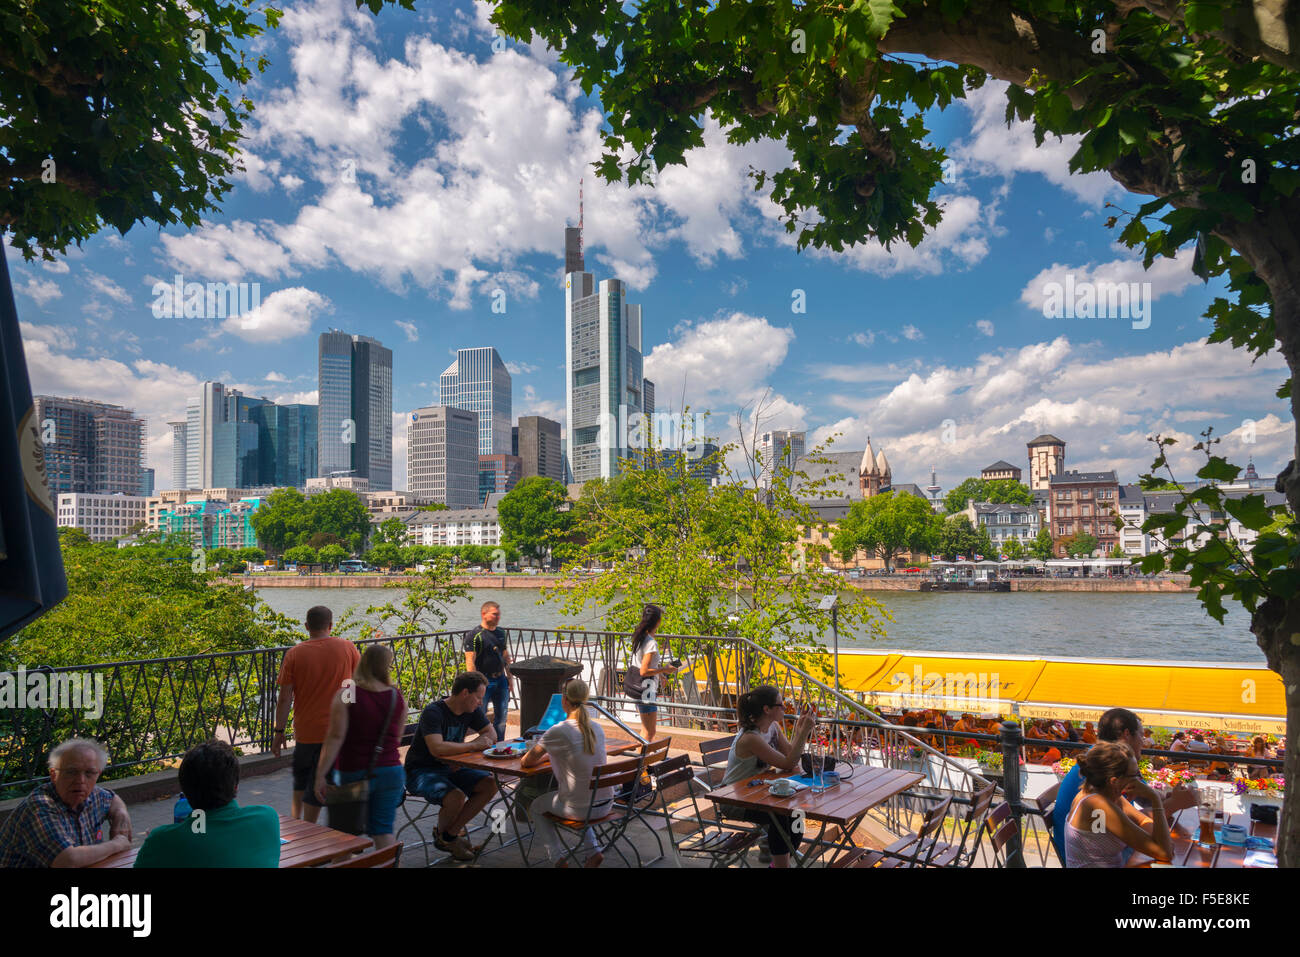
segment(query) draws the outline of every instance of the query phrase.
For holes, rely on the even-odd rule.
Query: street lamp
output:
[[[818,606],[818,611],[830,611],[833,637],[833,661],[835,690],[837,695],[836,706],[836,716],[839,712],[838,696],[840,692],[840,672],[838,660],[838,630],[837,623],[838,595],[833,593],[822,598]],[[838,754],[838,731],[839,727],[838,722],[834,725],[835,745],[835,750]]]

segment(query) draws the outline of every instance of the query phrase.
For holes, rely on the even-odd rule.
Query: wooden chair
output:
[[[702,773],[697,773],[696,778],[703,786],[710,790],[718,786],[725,771],[725,765],[735,736],[731,735],[724,737],[703,742],[699,744],[700,762],[703,769]],[[720,764],[724,765],[724,768],[716,768]]]
[[[646,816],[654,808],[658,786],[656,782],[648,790],[641,792],[640,785],[642,777],[649,773],[648,769],[664,761],[668,756],[672,738],[665,737],[646,744],[641,747],[639,756],[640,762],[638,778],[624,794],[617,797],[615,802],[618,807],[630,805],[631,821],[638,821],[646,827],[656,842],[659,852],[657,856],[643,865],[648,866],[664,859],[665,851],[662,841]]]
[[[945,847],[939,839],[942,826],[952,802],[949,795],[924,814],[922,826],[915,834],[906,836],[883,850],[869,854],[854,866],[863,867],[898,868],[929,867],[936,851],[941,845]],[[874,860],[869,859],[874,855],[880,855]]]
[[[975,845],[967,851],[967,843],[974,834],[977,847],[996,789],[996,784],[989,782],[972,796],[971,803],[962,819],[963,823],[961,839],[957,844],[940,843],[934,850],[930,865],[934,867],[946,867],[969,868],[973,865],[975,854]]]
[[[641,866],[640,854],[626,836],[625,831],[632,818],[632,803],[627,803],[620,807],[612,800],[607,804],[590,806],[584,819],[566,818],[547,811],[545,816],[556,825],[560,843],[568,859],[579,867],[584,863],[577,855],[587,828],[593,829],[598,842],[614,850],[630,868],[631,863],[618,846],[620,841],[626,844],[637,860],[637,867]],[[630,757],[593,768],[589,789],[593,794],[607,787],[616,790],[639,779],[642,762],[641,757]],[[575,837],[575,842],[571,847],[563,836],[567,833]]]
[[[652,766],[650,772],[655,779],[662,814],[667,824],[670,842],[679,858],[708,860],[710,867],[746,866],[745,855],[756,843],[763,832],[754,825],[742,826],[724,821],[715,815],[709,821],[701,812],[696,795],[696,787],[707,789],[693,772],[687,755],[679,755]],[[674,809],[667,801],[668,791],[681,785],[686,785],[687,795]],[[687,828],[680,841],[676,824],[686,824]]]
[[[375,850],[325,865],[326,868],[396,868],[399,864],[403,845],[400,842],[379,850]]]
[[[997,831],[999,827],[1011,817],[1011,808],[1009,804],[1004,802],[991,810],[986,816],[984,821],[977,833],[975,843],[970,851],[972,859],[976,856],[982,845],[983,839],[986,833],[991,835]]]
[[[1055,823],[1056,803],[1056,798],[1060,788],[1059,781],[1034,799],[1041,814],[1044,825],[1048,833],[1048,842],[1052,850],[1053,855],[1060,859],[1053,836]],[[1059,862],[1064,866],[1064,861]]]

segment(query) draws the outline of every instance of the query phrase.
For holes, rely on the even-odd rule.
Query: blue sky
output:
[[[1070,142],[1035,144],[1027,126],[1005,127],[1002,89],[992,83],[931,120],[933,138],[950,152],[950,182],[940,190],[946,219],[920,246],[797,253],[769,201],[750,187],[748,168],[780,169],[787,155],[778,143],[732,146],[712,121],[687,166],[661,171],[656,189],[603,184],[589,167],[600,156],[598,101],[584,96],[549,50],[494,40],[484,4],[427,4],[419,11],[357,12],[351,0],[290,3],[280,27],[257,44],[274,62],[249,90],[255,104],[242,174],[220,213],[193,230],[140,225],[124,236],[102,234],[52,265],[10,257],[34,390],[131,405],[149,421],[148,464],[157,469],[158,488],[170,487],[170,429],[199,383],[210,378],[281,401],[316,401],[316,335],[331,326],[376,337],[394,350],[395,483],[405,480],[405,412],[436,400],[436,380],[458,347],[495,345],[514,373],[514,413],[563,417],[563,226],[576,223],[578,179],[585,176],[587,269],[627,281],[643,310],[647,374],[657,382],[659,405],[711,410],[713,430],[734,441],[736,409],[762,407],[762,427],[805,429],[837,450],[861,448],[868,435],[889,457],[896,481],[926,485],[932,465],[946,488],[999,458],[1025,467],[1025,442],[1046,430],[1067,440],[1066,468],[1116,468],[1128,482],[1151,463],[1146,437],[1160,430],[1188,449],[1203,428],[1213,425],[1229,458],[1273,475],[1287,461],[1293,424],[1274,392],[1287,373],[1276,354],[1256,363],[1224,346],[1206,346],[1203,311],[1216,292],[1191,276],[1189,254],[1142,272],[1139,258],[1115,244],[1104,203],[1140,204],[1103,175],[1069,176]],[[1043,318],[1043,287],[1069,273],[1081,281],[1150,282],[1153,297],[1149,328],[1121,318]],[[259,283],[261,304],[253,315],[211,320],[154,317],[153,284],[183,280]],[[497,289],[506,291],[506,313],[491,311]],[[1185,453],[1174,459],[1184,475],[1195,466]],[[802,289],[807,311],[791,311]]]

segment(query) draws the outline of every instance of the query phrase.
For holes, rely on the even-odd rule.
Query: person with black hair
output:
[[[662,608],[653,604],[648,604],[644,607],[642,617],[632,635],[631,653],[624,683],[624,691],[636,701],[646,741],[654,741],[657,728],[657,705],[656,700],[659,688],[659,675],[674,674],[678,669],[675,665],[662,663],[659,646],[655,636],[662,618]]]
[[[188,818],[180,822],[156,827],[149,833],[134,862],[135,868],[278,868],[281,850],[279,816],[273,808],[263,805],[240,806],[236,800],[239,778],[239,761],[232,748],[224,742],[214,740],[192,747],[183,758],[179,771],[179,784],[192,809]]]
[[[787,739],[781,730],[785,712],[781,694],[773,685],[762,685],[741,696],[737,706],[740,730],[732,742],[721,786],[738,783],[768,768],[787,773],[797,769],[805,745],[816,721],[815,712],[810,709],[799,715],[791,738]],[[789,856],[801,843],[801,834],[794,831],[792,820],[759,811],[745,811],[743,818],[768,826],[768,844],[772,854],[772,866],[778,868],[789,867]]]

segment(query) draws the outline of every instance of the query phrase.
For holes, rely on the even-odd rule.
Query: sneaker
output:
[[[475,855],[471,846],[466,838],[458,836],[450,842],[445,840],[440,833],[434,836],[434,843],[437,848],[450,853],[457,861],[471,861],[475,859]]]

